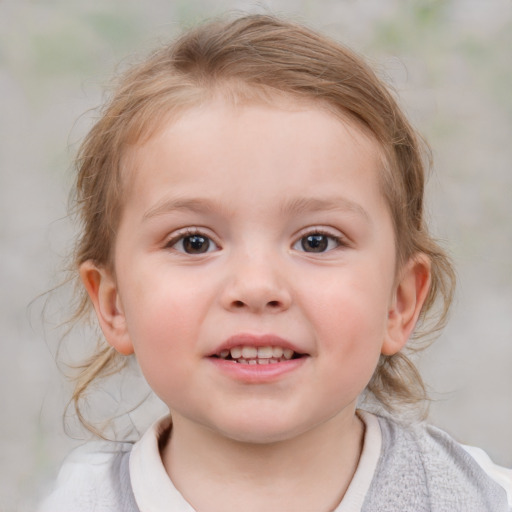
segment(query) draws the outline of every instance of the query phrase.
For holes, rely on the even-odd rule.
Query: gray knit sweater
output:
[[[490,478],[464,449],[444,432],[433,427],[424,425],[404,427],[386,418],[378,417],[383,440],[381,452],[374,475],[360,512],[509,512],[505,490]],[[91,482],[79,494],[73,485],[65,485],[56,501],[51,501],[43,511],[48,512],[84,512],[99,511],[120,512],[140,512],[136,503],[130,480],[129,463],[132,444],[125,443],[110,452],[103,452],[108,469],[100,481]],[[184,500],[178,505],[179,510],[193,510]],[[178,512],[173,508],[168,512]]]
[[[463,448],[444,432],[434,427],[422,425],[414,428],[404,428],[388,419],[378,417],[382,433],[382,451],[372,483],[363,505],[362,512],[509,512],[505,490],[488,477],[478,464]]]

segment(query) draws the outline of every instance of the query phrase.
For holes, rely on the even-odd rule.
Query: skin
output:
[[[161,456],[175,486],[196,509],[208,511],[253,510],[332,510],[341,500],[356,469],[362,447],[363,427],[355,412],[357,399],[371,378],[381,354],[394,354],[406,344],[418,317],[429,286],[429,261],[417,254],[395,275],[395,243],[391,217],[377,180],[382,161],[378,145],[353,124],[346,123],[317,106],[292,103],[281,105],[248,104],[236,107],[220,100],[187,112],[141,146],[132,148],[126,158],[130,192],[125,203],[115,245],[115,273],[86,261],[80,270],[107,341],[123,354],[134,353],[151,387],[168,406],[173,419],[172,435]],[[304,356],[277,376],[231,374],[212,356],[228,339],[239,334],[250,336],[273,335],[285,340]],[[188,253],[191,234],[209,242],[206,253]],[[312,252],[306,236],[319,236],[326,250]]]

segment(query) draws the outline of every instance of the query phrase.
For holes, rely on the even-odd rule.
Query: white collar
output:
[[[154,423],[133,447],[129,463],[131,483],[136,502],[141,512],[167,512],[171,510],[175,512],[195,512],[192,507],[175,487],[168,475],[161,460],[158,443],[160,437],[169,428],[170,418],[167,416]],[[360,512],[376,469],[381,449],[382,438],[378,420],[373,414],[362,411],[357,411],[365,426],[363,449],[356,472],[347,490],[343,499],[334,512]]]

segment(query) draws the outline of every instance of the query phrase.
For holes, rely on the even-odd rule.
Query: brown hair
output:
[[[266,15],[250,15],[229,21],[214,21],[190,30],[170,45],[163,47],[123,75],[97,122],[85,139],[78,153],[75,203],[82,228],[74,254],[76,267],[89,259],[101,266],[111,266],[116,231],[122,211],[123,182],[121,172],[123,153],[127,145],[137,143],[150,136],[168,116],[219,94],[239,100],[248,97],[270,98],[281,95],[320,103],[336,113],[355,122],[378,141],[386,159],[381,178],[383,192],[389,205],[396,235],[398,268],[415,253],[424,253],[431,261],[431,287],[420,317],[425,335],[441,329],[445,321],[454,288],[454,274],[448,257],[429,234],[424,217],[424,194],[425,164],[428,160],[428,148],[410,125],[391,94],[361,58],[339,44],[304,27]],[[367,389],[389,411],[398,403],[418,404],[426,398],[425,388],[418,372],[408,357],[402,352],[392,356],[383,356]],[[73,400],[81,421],[80,401],[92,380],[117,371],[122,365],[123,357],[101,341],[96,352],[84,365],[77,379]],[[91,310],[88,297],[82,288],[75,319],[89,315]]]

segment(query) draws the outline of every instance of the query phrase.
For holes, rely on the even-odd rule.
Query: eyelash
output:
[[[322,229],[311,229],[301,235],[296,241],[293,245],[292,248],[301,252],[311,253],[316,254],[320,254],[348,246],[347,240],[344,236],[340,235],[336,235],[332,233]],[[330,240],[335,242],[335,247],[330,248],[326,247],[325,250],[321,250],[317,251],[314,250],[310,251],[306,251],[303,244],[304,240],[311,236],[315,236],[326,237],[328,245]],[[300,243],[301,248],[297,247]]]
[[[208,253],[220,247],[218,243],[210,236],[206,234],[199,228],[189,228],[178,233],[165,243],[164,249],[173,249],[177,252],[185,254],[199,255]],[[347,239],[344,236],[336,235],[321,229],[312,229],[304,233],[293,243],[292,248],[300,252],[319,254],[332,251],[341,247],[348,247]],[[198,247],[198,252],[188,251],[184,246],[180,249],[174,247],[180,242],[183,244],[186,240],[194,237],[202,238],[207,242],[206,249],[201,251],[202,247]],[[324,237],[327,242],[327,246],[320,250],[313,250],[309,251],[305,249],[304,242],[307,238],[312,236]],[[328,248],[330,241],[335,243],[335,247]],[[213,244],[213,248],[209,247]]]
[[[174,249],[176,252],[185,254],[200,255],[205,254],[211,252],[210,247],[213,243],[214,248],[212,249],[219,248],[219,244],[210,236],[206,234],[201,230],[197,228],[187,228],[187,229],[176,234],[171,239],[166,242],[164,248],[169,249]],[[204,252],[199,251],[197,252],[189,252],[183,247],[179,249],[175,247],[180,242],[183,244],[186,240],[194,237],[203,238],[208,243]]]

